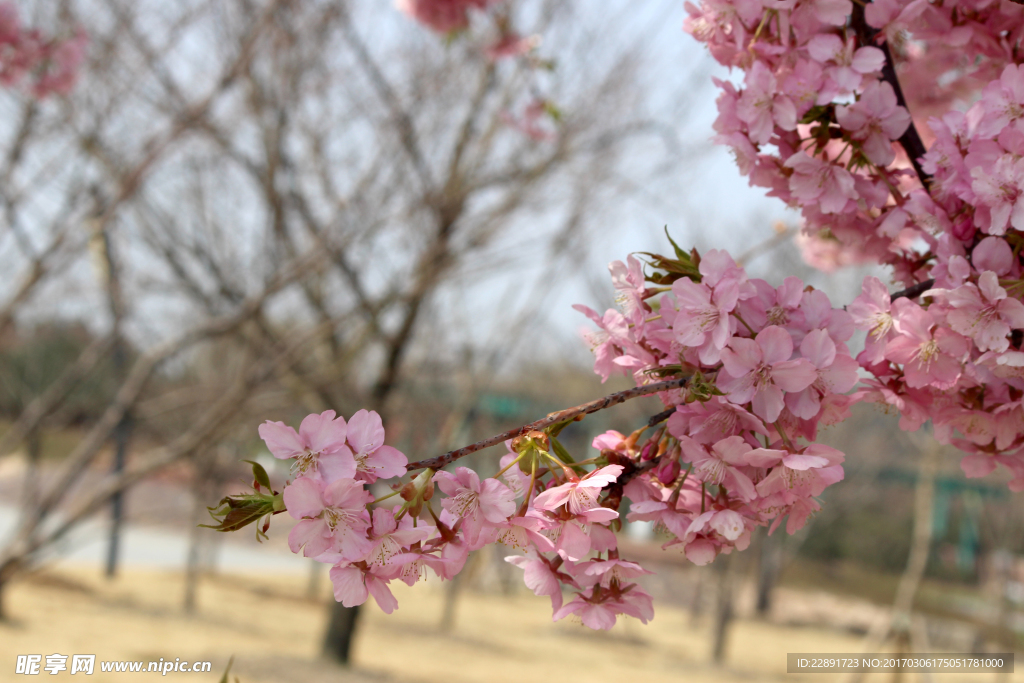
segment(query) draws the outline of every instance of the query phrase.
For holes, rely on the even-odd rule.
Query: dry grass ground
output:
[[[465,592],[459,599],[454,629],[446,635],[437,629],[445,593],[438,585],[398,586],[400,610],[388,617],[372,605],[364,611],[363,627],[355,648],[355,671],[346,671],[316,660],[326,616],[325,600],[305,598],[306,576],[212,576],[201,585],[198,614],[188,617],[181,610],[183,583],[179,574],[133,570],[108,583],[95,568],[63,569],[35,574],[12,585],[8,598],[12,622],[0,624],[0,681],[28,680],[13,673],[17,654],[96,654],[99,660],[212,660],[213,674],[168,673],[167,680],[217,681],[231,655],[241,683],[318,683],[330,681],[370,682],[531,683],[536,681],[686,683],[785,680],[785,652],[857,652],[861,639],[836,630],[787,626],[747,620],[738,621],[731,632],[726,665],[720,668],[708,664],[709,629],[706,623],[693,624],[688,611],[660,605],[655,620],[647,626],[629,620],[608,633],[595,633],[567,621],[553,625],[546,600],[520,593],[510,596]],[[153,675],[97,672],[88,679],[95,682],[152,679]],[[945,676],[941,680],[995,681],[994,675]],[[800,675],[801,683],[834,680],[834,676]]]

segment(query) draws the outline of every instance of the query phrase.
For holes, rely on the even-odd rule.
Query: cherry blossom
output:
[[[298,552],[302,549],[305,556],[314,557],[331,552],[337,553],[345,559],[354,561],[365,557],[371,546],[364,533],[370,525],[365,505],[373,498],[363,488],[363,484],[350,479],[340,479],[327,485],[308,477],[299,477],[284,489],[284,501],[291,516],[299,521],[289,534],[288,541],[292,552]]]
[[[732,339],[729,347],[722,352],[723,372],[718,383],[721,389],[726,392],[730,401],[740,404],[753,402],[753,413],[771,423],[777,420],[784,406],[784,391],[796,392],[804,389],[816,380],[816,374],[811,363],[804,359],[790,360],[793,350],[792,338],[780,326],[770,326],[758,333],[754,340],[736,337]]]
[[[259,427],[259,434],[274,457],[281,459],[294,459],[293,472],[300,476],[314,476],[328,483],[344,478],[350,479],[355,477],[357,469],[356,461],[345,442],[348,432],[347,422],[331,409],[318,415],[312,414],[303,419],[298,432],[281,422],[267,421]]]

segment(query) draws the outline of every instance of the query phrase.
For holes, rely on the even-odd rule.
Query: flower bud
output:
[[[680,472],[680,465],[678,461],[674,459],[656,468],[656,475],[659,481],[665,486],[671,485],[676,479]]]

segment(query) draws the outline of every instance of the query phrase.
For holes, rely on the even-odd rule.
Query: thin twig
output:
[[[490,437],[459,449],[451,451],[441,456],[412,463],[407,467],[409,471],[428,468],[439,469],[465,456],[534,430],[541,430],[549,426],[581,417],[613,406],[634,398],[684,387],[690,378],[685,377],[650,384],[611,394],[600,399],[552,413],[539,420]]]
[[[935,279],[929,279],[904,289],[891,294],[890,299],[893,301],[900,298],[908,298],[912,299],[916,298],[924,292],[932,288],[935,283]]]
[[[678,406],[671,406],[671,407],[653,416],[648,420],[647,427],[651,428],[669,418],[673,414],[675,413]]]
[[[860,3],[854,3],[851,20],[852,25],[862,46],[875,46],[882,50],[885,60],[882,70],[883,80],[889,83],[893,88],[898,104],[909,112],[909,108],[906,101],[895,70],[895,63],[887,41],[878,46],[875,41],[879,31],[866,23],[864,5]],[[929,190],[932,177],[922,167],[919,160],[927,151],[912,119],[907,129],[900,137],[898,141],[906,152],[924,188]]]

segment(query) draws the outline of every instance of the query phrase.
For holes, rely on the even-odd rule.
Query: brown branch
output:
[[[465,456],[534,430],[540,430],[555,424],[572,420],[619,404],[631,399],[656,393],[684,387],[690,378],[684,377],[641,386],[611,394],[600,399],[552,413],[541,419],[447,453],[441,456],[412,463],[407,467],[409,471],[428,468],[439,469]]]
[[[898,141],[907,153],[918,177],[925,189],[929,190],[932,177],[922,167],[919,160],[927,151],[912,119],[907,129],[900,137]],[[879,31],[866,23],[863,4],[855,1],[851,19],[852,25],[862,46],[876,46]],[[910,112],[895,70],[895,63],[887,41],[878,46],[885,56],[885,63],[882,69],[883,80],[889,83],[894,91],[898,105]]]
[[[668,419],[671,415],[675,413],[678,406],[671,406],[671,407],[653,416],[648,420],[647,427],[651,428]]]
[[[893,301],[900,298],[907,298],[912,299],[916,298],[929,289],[933,287],[935,283],[935,279],[929,279],[902,290],[898,291],[890,295],[890,299]]]

